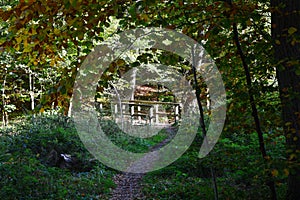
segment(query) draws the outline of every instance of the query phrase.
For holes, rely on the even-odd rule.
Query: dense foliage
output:
[[[39,117],[35,120],[30,119],[23,119],[10,128],[1,130],[0,147],[2,153],[0,159],[0,196],[6,199],[108,199],[111,195],[111,191],[115,186],[112,176],[118,172],[108,168],[96,161],[90,153],[85,149],[76,132],[74,125],[70,119],[62,116],[51,115]],[[213,191],[210,176],[210,166],[214,167],[218,182],[220,199],[251,199],[255,198],[264,199],[269,198],[268,188],[262,186],[267,173],[266,168],[260,158],[260,153],[257,149],[257,141],[255,133],[241,135],[233,134],[229,137],[221,138],[218,144],[210,156],[199,162],[197,155],[198,148],[196,145],[185,153],[179,160],[165,168],[148,174],[143,181],[143,193],[150,199],[197,199],[201,198],[213,199]],[[128,150],[142,152],[151,147],[166,137],[164,133],[158,134],[155,139],[150,141],[134,140],[123,135],[107,122],[103,126],[107,131],[113,141]],[[287,173],[281,162],[273,164],[273,173],[276,178],[279,197],[283,198],[286,187],[285,181]],[[284,158],[284,139],[280,139],[270,142],[270,148],[274,159],[280,160]],[[60,154],[70,154],[74,160],[71,164],[62,159]],[[285,173],[279,174],[279,171],[285,171]],[[57,155],[57,159],[52,157]],[[55,150],[57,154],[53,154]]]

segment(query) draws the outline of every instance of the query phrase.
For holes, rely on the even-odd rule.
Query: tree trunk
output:
[[[200,116],[199,117],[199,123],[201,127],[202,132],[203,142],[207,142],[206,136],[207,134],[207,132],[204,117],[204,111],[202,106],[200,97],[201,91],[201,89],[198,83],[197,78],[197,71],[196,69],[197,63],[195,55],[195,49],[193,45],[191,55],[192,53],[192,68],[194,80],[195,95],[196,95],[197,102]],[[219,199],[218,192],[218,188],[215,173],[215,171],[211,165],[210,167],[211,175],[214,192],[214,199],[217,200]],[[201,138],[197,137],[196,138],[196,143],[199,144],[202,142],[198,141]]]
[[[272,14],[272,36],[274,43],[274,56],[278,64],[277,69],[277,77],[279,86],[282,110],[282,115],[284,131],[286,137],[287,157],[289,165],[289,172],[287,198],[289,200],[296,200],[300,199],[300,192],[299,188],[300,182],[300,171],[299,167],[300,159],[300,86],[300,67],[299,63],[300,59],[300,43],[299,39],[300,33],[300,0],[290,0],[286,1],[282,0],[271,0]]]
[[[31,101],[31,111],[33,112],[35,108],[35,104],[34,100],[35,101],[34,84],[34,76],[32,71],[30,69],[29,72],[29,93]]]
[[[8,119],[6,110],[6,106],[5,91],[6,84],[7,70],[5,70],[4,81],[3,80],[2,91],[2,127],[4,128],[7,124],[7,119]]]
[[[136,80],[137,68],[133,68],[131,72],[131,82],[130,80],[131,93],[130,100],[134,100],[135,98],[134,96],[136,84]]]

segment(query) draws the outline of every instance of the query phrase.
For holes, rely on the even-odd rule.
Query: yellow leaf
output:
[[[122,66],[125,65],[125,61],[121,59],[118,59],[120,60],[116,60],[118,61],[116,62],[118,66]]]
[[[293,128],[289,130],[291,130],[291,133],[296,133],[297,131],[297,130]]]
[[[67,19],[67,24],[70,26],[74,24],[74,22],[78,19],[74,18],[75,19],[69,18],[71,19]]]
[[[24,41],[24,48],[27,48],[28,46],[28,42],[26,38]]]
[[[270,156],[265,156],[264,159],[269,160],[270,160]]]
[[[4,44],[6,41],[5,39],[0,39],[0,45]]]
[[[143,13],[142,15],[141,13],[141,19],[145,21],[146,22],[150,21],[149,20],[148,15]]]
[[[23,6],[22,8],[21,6],[21,11],[27,10],[26,9],[30,6]]]
[[[274,169],[273,169],[271,173],[273,175],[271,176],[277,177],[279,173],[278,170]]]
[[[79,40],[83,40],[84,38],[84,33],[83,32],[79,32],[78,34],[78,38]]]
[[[39,112],[42,113],[45,111],[43,107],[42,107]]]
[[[296,154],[292,154],[289,156],[289,160],[292,160],[297,157]]]
[[[252,23],[250,19],[246,21],[247,26],[251,26]]]
[[[29,46],[27,40],[28,39],[24,40],[24,48],[23,52],[27,53],[25,52],[31,52],[32,50],[30,46],[30,44]]]
[[[54,34],[57,35],[61,34],[60,33],[60,30],[55,28],[54,30]]]
[[[282,43],[278,40],[275,40],[275,42],[278,46],[279,45]]]
[[[20,45],[18,44],[17,43],[14,47],[16,51],[19,51],[20,49]]]
[[[36,35],[37,33],[35,28],[32,28],[32,35]]]
[[[291,122],[287,122],[286,121],[285,126],[289,126],[293,124]]]
[[[21,37],[17,37],[19,38],[16,38],[17,43],[20,44],[22,42],[22,38]]]
[[[297,33],[297,28],[293,27],[290,27],[288,30],[288,34],[291,35],[295,33],[296,31]]]
[[[50,63],[51,64],[49,65],[53,67],[55,65],[55,61],[52,59]]]
[[[289,170],[287,169],[285,169],[283,170],[285,175],[288,176],[289,174]]]
[[[35,0],[25,0],[27,4],[28,3],[31,4],[37,1]]]

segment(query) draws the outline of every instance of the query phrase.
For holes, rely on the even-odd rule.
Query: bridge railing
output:
[[[144,124],[153,125],[162,125],[175,123],[179,121],[180,117],[180,103],[166,102],[151,101],[135,100],[124,100],[120,102],[113,102],[111,105],[112,115],[114,119],[118,122],[129,121],[134,125],[140,125]],[[99,104],[100,111],[103,109],[103,105]]]

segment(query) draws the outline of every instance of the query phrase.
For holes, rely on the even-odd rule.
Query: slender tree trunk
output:
[[[236,23],[233,23],[233,28],[234,40],[236,44],[238,53],[241,58],[243,66],[245,73],[248,90],[249,99],[251,107],[252,113],[253,118],[255,123],[255,128],[258,136],[259,144],[260,151],[263,159],[266,163],[269,162],[267,152],[265,146],[265,142],[263,136],[263,132],[261,128],[261,125],[258,113],[257,107],[255,102],[253,88],[252,83],[249,66],[248,65],[246,61],[246,57],[242,49],[241,45],[239,41],[239,35]],[[271,199],[276,200],[277,198],[276,189],[274,181],[272,180],[272,176],[269,172],[268,176],[270,180],[266,180],[266,185],[270,188],[271,194]]]
[[[72,116],[72,112],[73,102],[73,94],[70,98],[69,109],[68,107],[68,112],[67,116],[70,117]]]
[[[248,89],[248,94],[253,117],[255,125],[255,128],[258,136],[259,144],[259,148],[263,159],[265,163],[269,163],[267,152],[265,146],[265,142],[263,136],[263,132],[261,128],[261,125],[258,113],[257,107],[255,102],[251,76],[249,67],[247,62],[246,61],[246,56],[243,50],[239,40],[239,34],[236,21],[235,23],[234,21],[232,25],[233,32],[233,36],[234,44],[235,42],[237,48],[237,52],[241,59],[246,78],[246,82]],[[266,181],[266,184],[269,188],[271,192],[271,198],[272,200],[276,200],[277,198],[276,189],[274,181],[272,180],[272,176],[270,172],[268,175],[269,178],[270,179]],[[226,4],[227,2],[232,9],[232,0],[225,0]]]
[[[34,111],[35,107],[34,99],[35,101],[34,92],[34,77],[32,72],[30,69],[29,74],[29,91],[31,102],[31,110]]]
[[[135,99],[134,96],[136,84],[136,80],[137,68],[133,68],[131,74],[131,82],[130,80],[131,93],[130,100],[134,100]]]
[[[206,136],[207,134],[205,122],[204,117],[204,111],[201,102],[200,96],[201,92],[201,88],[199,86],[197,79],[197,72],[196,68],[197,64],[194,45],[193,45],[191,55],[192,53],[192,67],[194,82],[195,93],[197,101],[199,111],[200,115],[199,118],[199,122],[201,127],[203,139],[203,142],[207,142]],[[215,173],[215,171],[211,165],[210,167],[211,175],[214,192],[214,199],[217,200],[219,199],[218,194],[218,190],[216,178]],[[197,137],[195,138],[197,139]],[[199,141],[195,141],[197,142]]]
[[[7,69],[5,72],[3,84],[2,89],[2,127],[4,128],[7,124],[7,117],[8,119],[7,115],[6,108],[5,109],[6,105],[5,94],[6,81],[7,73]]]
[[[300,33],[300,0],[271,0],[272,14],[272,36],[274,43],[274,56],[278,64],[277,69],[277,77],[279,86],[282,110],[282,115],[285,137],[286,135],[287,158],[289,165],[289,172],[287,198],[289,200],[296,200],[300,199],[300,169],[299,165],[300,161],[300,88],[300,43],[299,39]]]

